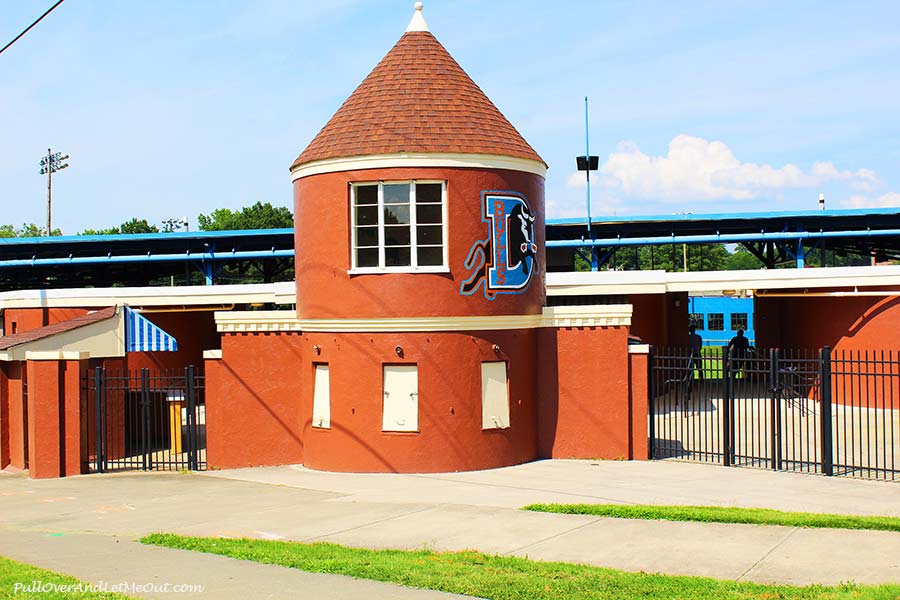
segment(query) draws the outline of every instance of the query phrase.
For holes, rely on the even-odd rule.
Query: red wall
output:
[[[440,333],[225,335],[223,342],[223,360],[208,370],[218,401],[211,387],[207,403],[209,465],[223,467],[300,462],[311,468],[336,471],[379,472],[440,472],[491,468],[530,461],[537,457],[536,414],[537,409],[535,329],[490,332]],[[419,370],[419,432],[382,432],[382,369],[384,364],[417,363]],[[510,429],[482,431],[481,361],[507,360],[510,385]],[[314,363],[329,363],[331,386],[331,429],[311,427]],[[402,359],[394,350],[398,344],[404,349]],[[321,354],[315,355],[313,345],[321,346]],[[491,349],[495,343],[500,347],[499,355]]]
[[[8,385],[8,378],[6,372],[6,365],[0,364],[0,470],[4,469],[10,463],[9,454],[9,408]]]
[[[888,349],[900,351],[900,297],[774,297],[758,296],[755,301],[758,347],[817,349],[826,345],[842,350]]]
[[[26,375],[26,370],[23,362],[8,362],[1,365],[6,376],[7,392],[7,412],[8,418],[5,424],[8,447],[8,460],[7,464],[18,469],[26,469],[26,444],[25,409],[23,397],[23,379]]]
[[[623,327],[544,329],[540,330],[540,377],[539,452],[541,456],[555,458],[600,458],[621,459],[646,457],[646,452],[641,456],[635,455],[632,427],[632,399],[629,394],[630,372],[627,343],[628,329]],[[643,435],[646,439],[646,426]]]
[[[300,372],[302,345],[299,334],[227,334],[222,336],[222,360],[206,361],[206,410],[207,460],[210,468],[226,468],[303,462]]]
[[[15,332],[20,333],[74,318],[87,314],[93,308],[10,308],[3,311],[4,327],[5,335],[11,335]]]
[[[310,176],[294,181],[295,201],[297,309],[299,318],[371,317],[539,314],[544,302],[544,179],[537,175],[513,171],[440,168],[394,168],[351,171]],[[450,273],[434,274],[347,275],[351,262],[350,233],[350,182],[412,179],[447,180],[447,199],[449,259]],[[528,289],[520,294],[501,294],[491,301],[485,298],[480,289],[474,295],[464,296],[459,293],[460,285],[470,274],[463,264],[473,244],[489,237],[488,226],[482,219],[481,191],[508,190],[524,194],[536,216],[534,227],[539,249],[538,266]]]
[[[688,343],[688,294],[683,292],[660,294],[633,294],[629,296],[629,303],[633,305],[632,323],[630,329],[631,334],[639,337],[643,343],[652,345],[656,347],[686,347]]]

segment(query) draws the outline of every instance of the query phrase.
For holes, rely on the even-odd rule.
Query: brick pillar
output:
[[[30,478],[53,478],[61,476],[61,413],[60,409],[61,365],[59,360],[33,359],[27,355],[28,405],[28,452],[29,472]]]
[[[88,473],[87,423],[87,415],[83,413],[81,403],[81,377],[87,368],[87,360],[65,360],[60,363],[62,374],[62,380],[60,388],[63,392],[62,404],[63,434],[64,440],[63,475],[67,476]]]
[[[207,350],[203,352],[204,360],[205,386],[206,451],[208,469],[225,464],[229,441],[220,435],[226,429],[222,424],[227,423],[228,419],[234,417],[223,413],[226,406],[223,390],[226,374],[224,370],[221,350]]]
[[[648,459],[649,427],[649,376],[648,369],[649,345],[629,345],[629,377],[630,381],[629,392],[631,429],[630,450],[630,460],[643,460]]]
[[[87,453],[83,451],[82,420],[80,401],[80,373],[88,354],[76,352],[26,352],[26,363],[28,386],[28,443],[29,475],[33,478],[51,478],[80,473]]]
[[[10,464],[9,431],[10,426],[9,409],[9,401],[8,378],[6,370],[9,363],[0,363],[0,471]]]

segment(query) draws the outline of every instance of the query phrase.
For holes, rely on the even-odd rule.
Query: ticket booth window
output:
[[[416,365],[384,365],[383,370],[383,431],[406,432],[413,432],[418,431],[418,371]]]
[[[328,364],[315,364],[312,426],[318,428],[330,428],[330,377]]]
[[[482,406],[483,410],[482,429],[504,429],[510,427],[509,416],[509,398],[507,368],[507,362],[483,362],[481,366],[482,386]]]

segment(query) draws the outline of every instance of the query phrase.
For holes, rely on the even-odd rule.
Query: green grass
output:
[[[88,585],[72,577],[11,560],[0,556],[0,598],[55,600],[82,599],[125,599],[129,597],[120,594],[70,591],[27,592],[22,588],[17,589],[16,584],[28,586],[35,582],[46,585],[50,584],[78,586],[79,584]]]
[[[169,534],[155,534],[141,538],[143,543],[210,553],[313,572],[337,574],[425,589],[437,590],[495,600],[620,600],[639,598],[649,600],[714,600],[787,599],[820,600],[855,599],[900,599],[900,585],[865,586],[846,584],[837,587],[768,585],[716,580],[708,578],[632,573],[582,565],[534,561],[523,558],[488,555],[474,551],[448,552],[355,549],[328,543],[307,544],[264,540],[185,537]]]
[[[523,510],[569,514],[594,515],[630,519],[711,522],[748,524],[777,525],[796,527],[894,531],[900,531],[900,518],[881,516],[854,516],[830,514],[778,511],[770,509],[706,506],[672,506],[593,504],[534,504],[523,507]]]

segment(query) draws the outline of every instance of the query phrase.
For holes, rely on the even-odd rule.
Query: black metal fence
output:
[[[82,378],[82,411],[88,416],[87,439],[92,472],[106,472],[120,470],[202,470],[206,469],[205,376],[190,366],[182,371],[152,371],[146,368],[139,371],[92,369]]]
[[[892,480],[900,480],[900,353],[889,351],[857,351],[758,349],[729,353],[728,348],[705,347],[699,356],[686,348],[653,349],[650,360],[650,459],[670,458],[768,469]]]

